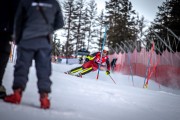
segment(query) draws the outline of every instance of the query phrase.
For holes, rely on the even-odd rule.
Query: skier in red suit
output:
[[[102,53],[102,60],[101,57],[101,53],[99,52],[97,52],[94,58],[94,59],[91,60],[83,64],[82,66],[78,67],[75,68],[70,70],[71,71],[64,72],[67,74],[74,74],[78,72],[78,74],[76,74],[76,76],[81,77],[83,76],[81,75],[84,75],[92,71],[96,71],[97,70],[99,65],[102,66],[105,62],[106,64],[106,68],[107,66],[106,73],[108,76],[110,73],[110,66],[109,59],[107,55],[108,55],[108,51],[107,50],[103,50]]]

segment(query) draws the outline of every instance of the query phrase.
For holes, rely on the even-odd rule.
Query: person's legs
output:
[[[37,82],[39,92],[40,94],[40,103],[41,103],[40,107],[44,109],[49,109],[50,107],[50,101],[48,97],[48,95],[51,91],[51,85],[52,83],[50,79],[51,71],[51,47],[46,46],[46,48],[41,48],[37,50],[35,54],[36,69],[38,80],[38,84]]]
[[[89,61],[85,63],[81,66],[74,68],[67,72],[64,72],[68,74],[73,74],[79,72],[79,71],[83,71],[84,69],[89,68],[92,66],[93,62],[94,61]]]
[[[21,88],[20,89],[24,90],[26,87],[26,83],[27,85],[28,79],[29,69],[32,64],[32,61],[34,57],[34,52],[36,52],[32,49],[31,51],[31,49],[27,49],[20,47],[18,47],[17,50],[17,58],[15,66],[14,75],[13,88],[12,86],[13,90],[17,89]]]
[[[82,70],[83,70],[83,67],[81,66],[79,67],[74,68],[69,71],[68,70],[68,74],[73,74]]]
[[[92,67],[84,69],[82,72],[79,73],[82,75],[84,75],[92,71],[93,70]]]
[[[84,69],[83,70],[75,76],[79,77],[83,77],[81,76],[84,75],[94,70],[93,69],[92,67]]]
[[[36,70],[37,74],[38,81],[37,85],[38,84],[39,93],[45,92],[46,93],[50,93],[51,91],[51,85],[52,83],[50,79],[51,71],[51,49],[49,48],[45,48],[43,49],[39,49],[37,52],[36,50],[35,57]]]
[[[0,98],[4,98],[6,95],[6,90],[4,86],[2,84],[3,77],[5,72],[5,69],[7,65],[9,58],[11,47],[9,43],[8,42],[4,43],[0,42]]]
[[[82,65],[82,66],[84,69],[87,68],[92,67],[92,66],[94,62],[95,61],[91,60],[87,62]]]
[[[4,100],[6,102],[8,102],[16,104],[20,104],[23,90],[25,89],[28,79],[29,67],[31,66],[33,57],[34,57],[34,50],[29,50],[28,48],[28,50],[21,47],[18,47],[17,50],[17,59],[14,72],[14,79],[12,89],[13,87],[14,93],[5,97]]]
[[[2,85],[2,81],[6,66],[8,62],[10,53],[11,47],[9,43],[5,43],[2,45],[0,45],[0,85]],[[1,42],[0,44],[2,44]]]
[[[84,75],[94,70],[96,70],[94,66],[96,66],[96,62],[95,64],[93,60],[89,61],[83,64],[82,67],[82,71],[75,76],[82,77],[82,75]]]

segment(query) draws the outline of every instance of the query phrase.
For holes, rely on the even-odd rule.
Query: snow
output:
[[[150,80],[148,89],[142,88],[144,80],[145,79],[137,76],[133,76],[134,86],[132,84],[131,76],[127,75],[123,75],[120,73],[112,73],[111,76],[115,80],[116,84],[112,81],[110,77],[106,75],[104,71],[100,71],[100,75],[98,80],[95,79],[98,72],[93,72],[86,75],[81,78],[64,74],[64,72],[80,65],[53,64],[52,68],[53,70],[51,78],[53,82],[52,89],[52,93],[50,94],[51,102],[51,107],[49,110],[45,110],[39,109],[39,96],[36,83],[37,83],[36,72],[34,66],[31,67],[29,77],[29,81],[26,90],[24,91],[22,101],[20,105],[17,105],[6,103],[0,100],[0,120],[180,120],[180,90],[160,86],[156,83]],[[13,80],[13,63],[8,63],[3,83],[6,87],[8,93],[13,93],[11,88]]]

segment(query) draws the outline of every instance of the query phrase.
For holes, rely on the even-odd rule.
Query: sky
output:
[[[162,3],[166,0],[128,0],[131,1],[132,5],[133,5],[133,9],[137,11],[141,17],[143,15],[145,18],[145,20],[153,22],[152,21],[154,20],[156,13],[158,10],[158,8],[157,7],[162,5]],[[98,9],[104,9],[105,3],[105,1],[109,1],[107,0],[96,0]]]
[[[99,78],[98,80],[95,79],[98,72],[92,72],[86,75],[81,78],[65,74],[64,72],[80,65],[76,64],[70,65],[53,63],[52,70],[52,74],[51,78],[53,83],[52,86],[52,92],[50,95],[51,107],[49,110],[45,110],[39,109],[39,96],[36,83],[37,83],[36,72],[34,65],[30,68],[29,81],[23,95],[21,104],[17,105],[6,103],[0,100],[0,119],[3,120],[180,120],[180,90],[172,89],[161,86],[154,82],[150,80],[148,89],[142,88],[144,80],[145,79],[134,75],[134,86],[132,85],[132,81],[130,75],[123,75],[120,73],[112,73],[110,74],[116,83],[116,84],[112,81],[110,77],[105,74],[105,71],[100,71]],[[8,94],[12,92],[13,69],[14,63],[8,63],[4,78],[3,84],[5,85]]]

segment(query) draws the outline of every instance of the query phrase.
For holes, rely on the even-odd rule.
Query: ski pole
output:
[[[110,75],[109,73],[109,75],[112,81],[116,84],[116,83],[112,77]]]
[[[134,87],[134,83],[133,76],[132,67],[130,61],[130,53],[128,53],[128,60],[130,69],[132,80],[133,85]]]

